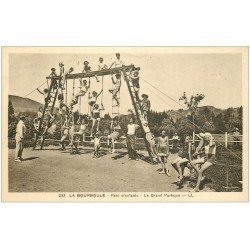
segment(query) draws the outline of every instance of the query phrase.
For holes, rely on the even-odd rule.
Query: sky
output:
[[[151,108],[156,111],[161,111],[182,108],[179,104],[179,98],[185,90],[188,96],[198,93],[204,94],[205,98],[200,105],[203,106],[207,105],[219,108],[238,107],[242,105],[242,61],[241,54],[211,54],[153,53],[136,53],[132,54],[126,53],[121,53],[121,58],[126,65],[133,64],[140,67],[140,94],[147,93],[151,102]],[[46,81],[46,76],[50,74],[50,68],[55,67],[59,74],[59,69],[58,62],[63,61],[66,69],[73,67],[75,73],[81,72],[83,67],[83,61],[88,60],[92,69],[97,71],[98,57],[103,57],[106,64],[110,65],[115,58],[116,51],[112,54],[82,54],[76,53],[60,54],[28,53],[10,54],[9,82],[9,94],[24,97],[33,90]],[[111,113],[111,94],[107,91],[112,87],[111,76],[104,76],[104,83],[103,102],[105,111]],[[121,95],[121,100],[120,113],[126,113],[128,109],[132,107],[132,103],[130,99],[126,83],[122,80]],[[43,103],[43,96],[36,91],[26,97]],[[88,108],[86,95],[81,102],[81,107],[78,106],[74,107],[84,113]],[[102,86],[93,78],[91,81],[91,90],[100,91]],[[175,102],[159,92],[142,80],[142,78],[175,100]],[[68,80],[69,88],[68,96],[72,96],[72,90],[73,80]],[[76,90],[80,82],[76,81]],[[43,85],[42,89],[47,85]]]

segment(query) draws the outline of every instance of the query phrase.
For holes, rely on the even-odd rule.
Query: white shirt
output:
[[[21,120],[20,120],[17,125],[16,130],[16,139],[23,139],[26,129],[26,127],[23,121]]]
[[[124,64],[122,60],[120,59],[116,59],[113,63],[115,67],[115,68],[120,67],[122,67]]]
[[[127,134],[130,135],[134,135],[136,130],[139,126],[140,125],[134,124],[128,124],[127,129],[128,127],[128,131]]]
[[[143,125],[143,128],[145,133],[149,133],[150,132],[150,128],[147,126]]]
[[[109,67],[107,65],[103,63],[99,63],[98,66],[99,71],[100,70],[106,69]]]

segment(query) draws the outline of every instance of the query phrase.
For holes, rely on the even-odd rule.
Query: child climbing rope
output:
[[[170,174],[169,169],[167,164],[167,160],[169,156],[169,140],[165,130],[164,129],[161,133],[161,134],[157,139],[157,144],[158,158],[161,164],[162,168],[162,169],[159,173],[163,174],[167,173],[165,174],[170,177]]]
[[[76,105],[78,102],[79,97],[84,96],[88,91],[90,87],[90,84],[87,84],[87,80],[82,80],[84,81],[80,82],[80,89],[79,94],[78,92],[75,96],[75,100],[74,101]]]
[[[97,92],[95,91],[92,92],[92,97],[91,95],[87,98],[89,98],[90,111],[92,114],[92,110],[95,103],[96,104],[98,98],[101,94],[103,92],[103,88],[97,95]]]
[[[89,136],[92,136],[94,127],[97,120],[97,127],[96,131],[98,132],[99,131],[100,117],[101,119],[100,115],[100,111],[105,109],[104,108],[103,104],[102,103],[100,108],[98,104],[94,104],[92,112],[92,120],[91,135]]]
[[[121,130],[121,126],[120,126],[118,121],[116,120],[112,120],[111,124],[111,128],[112,132],[108,137],[108,143],[110,146],[110,152],[113,153],[115,152],[115,140],[117,140],[119,138]]]
[[[113,66],[114,64],[115,68],[124,66],[124,64],[122,60],[120,58],[120,53],[116,53],[116,58],[114,62],[110,65],[110,68],[114,67]]]
[[[113,89],[109,89],[109,92],[112,93],[112,98],[115,99],[116,103],[117,101],[117,106],[121,105],[120,104],[119,100],[118,99],[117,94],[119,93],[121,85],[121,75],[120,73],[116,73],[115,76],[116,78],[114,79],[113,73],[111,77],[114,87]]]

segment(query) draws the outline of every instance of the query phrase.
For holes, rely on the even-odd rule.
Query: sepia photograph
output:
[[[2,123],[2,179],[3,201],[56,201],[63,202],[72,201],[85,202],[89,201],[106,202],[149,202],[236,201],[241,202],[248,201],[248,47],[2,47],[2,112],[3,116]]]

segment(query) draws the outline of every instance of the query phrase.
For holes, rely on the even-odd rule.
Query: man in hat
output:
[[[143,93],[141,97],[144,98],[141,101],[142,112],[144,120],[147,121],[148,119],[148,117],[147,117],[149,110],[150,112],[151,104],[149,98],[148,100],[148,95],[144,94]]]
[[[16,128],[16,134],[15,138],[16,142],[15,157],[15,161],[17,162],[21,162],[22,160],[22,156],[24,144],[24,136],[26,131],[26,127],[24,123],[25,119],[25,118],[22,114]]]
[[[111,64],[110,68],[114,67],[113,66],[114,64],[115,68],[116,68],[124,66],[124,64],[122,60],[120,58],[120,53],[116,53],[116,57],[115,61]]]

